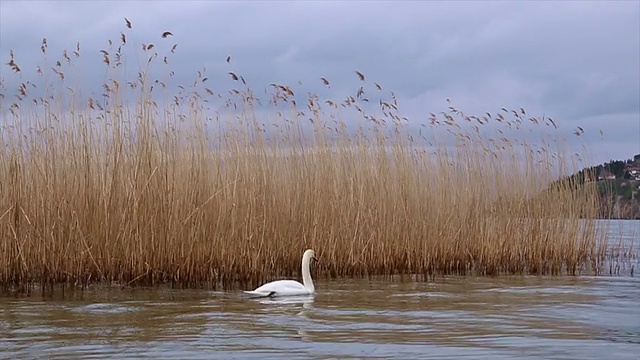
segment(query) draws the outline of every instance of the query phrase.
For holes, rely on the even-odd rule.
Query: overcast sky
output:
[[[254,88],[266,87],[270,83],[296,84],[300,80],[308,89],[339,98],[359,85],[354,70],[361,71],[371,80],[396,93],[402,110],[409,118],[424,121],[428,113],[447,110],[447,97],[459,108],[470,114],[494,113],[501,108],[525,108],[531,115],[552,117],[559,123],[563,135],[575,146],[585,145],[594,164],[611,159],[627,159],[640,152],[640,1],[549,2],[545,1],[495,2],[376,1],[322,2],[224,2],[202,1],[158,2],[0,1],[0,43],[1,77],[9,77],[8,54],[12,48],[21,67],[33,70],[41,56],[39,49],[42,38],[47,37],[50,50],[72,49],[80,41],[84,53],[100,58],[99,50],[106,47],[106,39],[118,39],[126,16],[133,24],[130,41],[179,44],[172,66],[186,83],[203,66],[211,76],[212,85],[229,89],[227,71],[232,70],[243,75]],[[570,134],[579,125],[586,131],[580,138]],[[174,36],[168,40],[159,38],[163,31],[171,31]],[[331,80],[331,89],[325,88],[319,77]],[[228,55],[233,56],[230,65],[225,62]]]

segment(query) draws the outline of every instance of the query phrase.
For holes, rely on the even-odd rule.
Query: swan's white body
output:
[[[252,291],[245,291],[245,293],[258,297],[269,297],[292,296],[300,296],[313,294],[315,291],[314,285],[310,273],[310,261],[315,258],[315,252],[310,249],[304,252],[302,260],[302,273],[303,283],[292,280],[280,280],[267,283]]]

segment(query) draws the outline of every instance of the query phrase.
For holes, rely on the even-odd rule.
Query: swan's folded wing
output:
[[[292,280],[277,280],[279,281],[274,281],[263,285],[254,290],[256,292],[262,292],[262,293],[274,291],[277,293],[284,291],[305,290],[304,286],[300,283],[296,281]]]
[[[296,281],[292,280],[279,280],[273,282],[267,283],[252,291],[245,291],[245,293],[250,294],[254,296],[265,297],[281,296],[296,295],[302,295],[310,293],[302,284]]]

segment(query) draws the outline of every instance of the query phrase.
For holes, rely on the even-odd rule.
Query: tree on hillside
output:
[[[609,162],[604,164],[604,169],[609,172],[613,174],[618,178],[622,178],[624,175],[625,161],[617,160],[612,160]]]

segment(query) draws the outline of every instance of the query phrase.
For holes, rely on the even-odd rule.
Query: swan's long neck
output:
[[[310,270],[310,262],[311,258],[310,254],[306,254],[303,256],[302,263],[302,270],[303,284],[306,289],[312,292],[316,291],[315,290],[313,282],[311,277]]]

